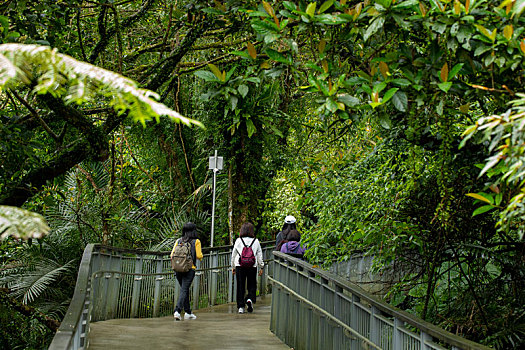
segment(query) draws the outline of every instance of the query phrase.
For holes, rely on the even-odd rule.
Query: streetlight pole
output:
[[[213,157],[209,157],[209,169],[213,170],[213,177],[212,200],[212,214],[210,246],[213,247],[214,245],[214,222],[215,204],[216,182],[216,176],[217,172],[223,168],[223,157],[217,157],[217,150],[215,150]]]

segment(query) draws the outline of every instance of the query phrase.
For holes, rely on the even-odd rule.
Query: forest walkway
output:
[[[66,315],[50,346],[49,350],[122,349],[270,349],[340,350],[357,349],[398,350],[437,350],[452,349],[479,350],[488,348],[455,335],[388,304],[341,277],[283,253],[273,251],[274,242],[262,242],[264,260],[268,263],[258,279],[259,296],[254,314],[237,314],[235,304],[235,280],[230,267],[231,246],[203,248],[204,257],[197,267],[196,275],[190,290],[190,303],[198,318],[191,321],[175,321],[172,314],[180,288],[170,267],[169,252],[140,251],[90,244],[85,249],[80,266],[74,295]]]
[[[291,349],[283,343],[269,330],[271,306],[271,295],[264,298],[259,298],[253,314],[238,314],[235,304],[220,305],[196,311],[197,320],[175,321],[172,316],[143,319],[138,318],[130,319],[116,319],[91,323],[89,350],[107,349],[115,350],[122,349],[172,349],[176,348],[191,349]]]

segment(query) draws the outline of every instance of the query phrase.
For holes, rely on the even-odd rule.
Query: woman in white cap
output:
[[[290,231],[292,230],[296,230],[296,220],[294,216],[290,215],[289,215],[285,217],[284,224],[282,228],[281,232],[278,233],[276,237],[276,245],[274,250],[280,250],[280,245],[281,241],[286,240],[287,240],[287,236]]]

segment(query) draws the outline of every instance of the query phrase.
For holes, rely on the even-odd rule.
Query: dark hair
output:
[[[241,226],[240,233],[240,237],[250,237],[255,238],[254,227],[252,223],[248,222],[246,222]]]
[[[285,223],[285,225],[284,223],[281,231],[284,232],[288,232],[293,229],[296,229],[296,223]]]
[[[195,224],[191,222],[188,222],[183,225],[182,230],[182,242],[186,242],[190,241],[194,239],[198,239],[197,228]]]
[[[296,224],[294,223],[290,223],[292,224],[285,224],[283,225],[283,229],[281,235],[282,239],[284,240],[288,240],[288,234],[293,230],[297,231],[296,230]],[[300,234],[299,232],[299,236],[300,238]]]
[[[290,230],[287,236],[287,240],[290,241],[295,241],[299,242],[301,237],[300,234],[297,230],[293,229],[294,230]]]

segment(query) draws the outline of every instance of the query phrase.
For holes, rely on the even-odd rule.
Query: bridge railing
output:
[[[58,331],[48,349],[86,349],[89,343],[89,322],[118,318],[149,317],[158,317],[172,314],[179,294],[179,286],[170,265],[169,252],[152,252],[109,247],[96,244],[90,244],[85,248],[79,269],[75,290],[70,305]],[[197,264],[196,276],[191,286],[190,301],[194,309],[231,302],[235,300],[235,282],[230,267],[232,245],[203,249],[204,259]],[[259,292],[264,295],[269,289],[268,273],[271,273],[271,265],[266,265],[263,275],[258,277]],[[262,242],[263,256],[266,261],[273,259],[272,252],[275,242]]]
[[[488,349],[489,348],[457,336],[380,300],[363,290],[358,286],[335,275],[314,267],[306,262],[279,252],[273,252],[275,258],[273,266],[273,277],[269,278],[273,285],[270,330],[287,345],[295,349],[364,349],[401,350]]]

